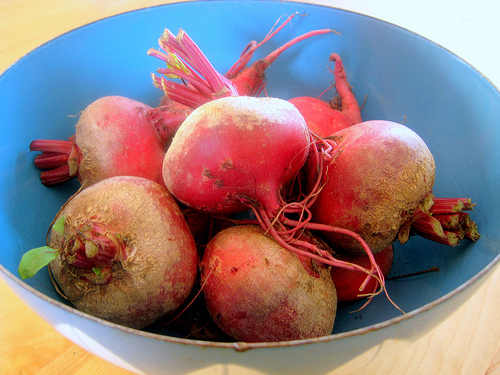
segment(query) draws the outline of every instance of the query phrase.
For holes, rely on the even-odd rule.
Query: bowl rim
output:
[[[438,298],[409,312],[379,323],[349,331],[313,338],[287,341],[269,342],[220,342],[207,340],[191,339],[175,337],[132,328],[110,322],[79,310],[73,307],[56,300],[46,295],[22,280],[0,264],[0,276],[4,275],[20,287],[25,289],[44,301],[80,317],[111,328],[117,329],[125,333],[137,335],[147,339],[152,339],[170,343],[201,347],[228,349],[233,349],[239,352],[244,352],[251,349],[266,348],[281,348],[305,345],[324,342],[330,342],[378,331],[393,325],[403,322],[449,300],[475,283],[490,272],[500,261],[500,254],[497,254],[494,259],[475,275],[453,290]],[[267,2],[282,2],[291,4],[295,3],[303,5],[321,7],[353,14],[380,22],[412,34],[442,49],[473,69],[496,90],[500,91],[492,81],[467,61],[445,47],[415,32],[391,22],[359,12],[325,4],[319,4],[293,0],[260,0]],[[166,4],[158,4],[121,12],[80,25],[51,38],[29,51],[7,66],[5,70],[0,73],[0,80],[16,65],[31,54],[60,38],[73,32],[100,22],[127,14],[167,6],[203,2],[208,0],[190,0],[188,1],[178,1]],[[234,2],[237,0],[220,0],[218,2]],[[252,2],[255,0],[245,0],[245,2]],[[9,289],[13,290],[8,284]]]

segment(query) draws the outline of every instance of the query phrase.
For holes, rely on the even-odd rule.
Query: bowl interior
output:
[[[0,76],[0,104],[2,160],[0,166],[0,222],[4,235],[0,264],[15,277],[21,256],[29,249],[43,245],[48,226],[59,208],[78,187],[77,181],[49,189],[41,184],[28,144],[35,139],[65,139],[73,134],[78,113],[94,100],[105,95],[123,95],[154,106],[162,93],[151,84],[150,74],[161,66],[160,61],[146,55],[148,48],[157,47],[157,39],[166,27],[176,33],[180,27],[191,36],[221,73],[229,69],[249,41],[262,39],[280,16],[298,11],[308,16],[298,17],[259,50],[253,59],[261,57],[292,38],[311,29],[330,28],[342,33],[319,36],[301,43],[280,56],[267,73],[267,95],[285,99],[301,95],[317,96],[332,83],[332,75],[327,69],[329,53],[336,52],[343,58],[347,74],[359,102],[366,100],[362,113],[365,120],[384,119],[403,123],[416,131],[427,143],[436,160],[437,172],[434,194],[443,197],[470,196],[477,205],[471,217],[478,224],[482,237],[477,243],[463,242],[458,248],[451,248],[415,237],[405,245],[396,244],[395,261],[391,276],[413,273],[437,266],[439,271],[412,277],[387,281],[388,290],[395,303],[407,312],[433,301],[458,287],[482,270],[500,253],[500,204],[497,198],[500,184],[500,167],[498,163],[500,136],[500,93],[487,79],[465,62],[442,47],[399,27],[368,17],[337,9],[311,5],[273,1],[263,2],[223,1],[216,2],[181,3],[144,9],[102,20],[64,34],[28,54]],[[333,333],[345,332],[384,321],[401,314],[381,294],[366,308],[353,314],[361,303],[340,306]],[[56,293],[46,272],[41,272],[25,282],[55,300],[65,303]]]

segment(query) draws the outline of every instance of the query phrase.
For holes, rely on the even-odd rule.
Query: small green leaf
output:
[[[65,217],[64,215],[56,221],[52,228],[52,229],[56,231],[63,236],[64,236],[64,225]]]
[[[33,276],[42,268],[49,264],[53,260],[57,258],[59,251],[52,248],[48,246],[42,246],[44,247],[35,248],[25,253],[22,257],[19,265],[18,272],[22,279],[29,278]]]
[[[168,55],[168,59],[166,60],[166,64],[169,69],[177,69],[184,72],[188,74],[190,74],[189,70],[179,57],[174,53],[170,51],[167,51]],[[165,74],[166,77],[173,79],[180,78],[180,76],[176,75],[172,73],[173,74]]]
[[[97,267],[93,267],[92,270],[97,276],[100,276],[101,274],[101,269]]]

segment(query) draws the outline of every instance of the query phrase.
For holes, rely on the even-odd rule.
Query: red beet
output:
[[[335,77],[335,87],[339,96],[334,100],[328,103],[318,98],[304,96],[292,98],[289,101],[294,104],[303,116],[309,128],[317,135],[323,137],[327,137],[338,131],[354,124],[362,122],[360,108],[348,82],[341,58],[336,54],[330,54],[330,60],[335,61],[335,67],[333,72]]]
[[[175,131],[188,114],[185,108],[152,108],[142,103],[121,96],[107,96],[99,99],[90,104],[81,114],[77,124],[75,136],[66,141],[46,140],[34,140],[29,147],[33,151],[43,151],[35,159],[35,164],[42,169],[48,169],[41,173],[41,181],[48,186],[64,182],[76,177],[83,184],[87,186],[109,177],[123,175],[143,177],[162,184],[161,166],[167,145]]]
[[[174,137],[171,146],[166,152],[163,167],[163,175],[166,186],[175,197],[188,206],[209,213],[227,213],[245,211],[251,205],[256,204],[276,213],[282,205],[280,194],[282,187],[295,176],[304,163],[309,149],[310,135],[303,118],[291,104],[281,99],[245,97],[228,97],[209,102],[196,109],[181,126]]]
[[[364,239],[374,253],[381,251],[393,243],[396,239],[399,231],[431,193],[435,176],[435,163],[432,155],[426,144],[414,131],[403,125],[386,121],[369,121],[351,126],[334,134],[331,138],[338,146],[338,155],[325,165],[322,172],[323,186],[311,208],[312,215],[316,222],[349,229],[358,234]],[[353,254],[364,253],[359,243],[342,234],[334,233],[325,233],[332,245],[343,251]],[[318,171],[315,163],[308,163],[308,177],[315,182]]]
[[[201,264],[203,291],[208,310],[214,320],[224,332],[235,340],[249,342],[280,341],[311,338],[330,334],[334,323],[337,300],[334,286],[327,267],[308,260],[300,260],[298,256],[282,247],[270,235],[265,235],[263,229],[257,226],[245,226],[239,225],[219,232],[207,246]]]
[[[52,229],[48,243],[50,247],[60,252],[58,257],[48,265],[59,290],[79,309],[95,316],[120,324],[136,328],[148,326],[160,318],[177,310],[189,296],[196,279],[198,256],[194,241],[184,218],[176,202],[164,187],[150,180],[138,177],[118,176],[98,182],[74,195],[63,207],[55,219],[64,218],[64,228],[62,233]]]

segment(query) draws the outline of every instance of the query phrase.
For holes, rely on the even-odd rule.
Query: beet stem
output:
[[[54,153],[50,152],[44,152],[41,154],[36,156],[34,162],[37,167],[41,169],[52,169],[60,167],[68,163],[68,155],[55,152]]]
[[[49,186],[60,184],[68,181],[74,178],[76,176],[71,175],[70,168],[69,164],[65,164],[65,165],[52,169],[40,172],[40,177],[41,181],[44,185]]]
[[[434,205],[430,208],[430,212],[434,214],[447,213],[456,213],[465,210],[472,210],[475,205],[476,204],[472,203],[470,198],[445,198],[433,197]]]
[[[30,151],[41,151],[42,153],[36,156],[34,162],[37,167],[45,170],[40,173],[40,177],[43,184],[47,186],[51,186],[65,182],[75,177],[77,171],[71,168],[70,161],[74,151],[74,143],[70,137],[70,140],[52,140],[38,139],[31,142],[30,147]]]
[[[65,256],[67,257],[68,263],[77,268],[90,269],[103,267],[104,268],[111,268],[115,262],[126,259],[125,248],[125,244],[120,237],[108,231],[105,225],[94,221],[89,220],[81,225],[75,236],[65,240],[63,247]]]
[[[334,33],[338,35],[342,35],[335,30],[329,29],[319,29],[317,30],[313,30],[305,33],[299,36],[294,38],[272,52],[263,59],[262,60],[266,62],[270,65],[275,61],[280,54],[292,46],[306,39],[310,38],[314,36],[330,33]]]
[[[30,145],[30,151],[55,152],[65,154],[70,154],[73,144],[73,142],[69,140],[56,140],[38,139],[32,141]]]
[[[432,203],[428,208],[428,213],[418,210],[415,211],[411,227],[416,233],[422,237],[435,242],[452,246],[457,246],[462,239],[466,238],[473,241],[479,240],[480,236],[476,224],[470,220],[469,214],[463,210],[472,210],[475,205],[470,198],[448,198],[432,197]]]
[[[258,43],[254,41],[250,42],[245,48],[239,58],[227,72],[225,75],[228,78],[233,78],[241,72],[246,66],[253,56],[256,50],[275,35],[299,13],[297,12],[289,16],[275,31],[274,28],[278,23],[281,18],[277,20],[271,29],[262,41]]]
[[[175,101],[193,108],[195,108],[208,101],[218,98],[228,96],[237,96],[238,92],[229,80],[218,72],[212,65],[201,50],[185,31],[180,29],[176,38],[167,28],[159,40],[160,47],[166,53],[152,49],[148,50],[148,55],[159,58],[167,63],[167,69],[159,69],[159,74],[165,74],[161,77],[152,74],[154,85],[163,90],[166,96]],[[180,78],[189,84],[183,85],[173,82],[167,81],[165,77],[170,78]]]
[[[442,238],[440,239],[446,238],[446,236],[439,220],[432,216],[427,216],[424,218],[422,218],[414,222],[412,226],[420,235],[424,235]]]
[[[334,70],[335,82],[335,88],[340,97],[341,105],[341,112],[348,116],[352,123],[354,124],[362,122],[362,119],[359,105],[352,91],[351,87],[348,82],[344,67],[341,59],[339,55],[335,53],[332,53],[329,58],[330,60],[335,62]]]

